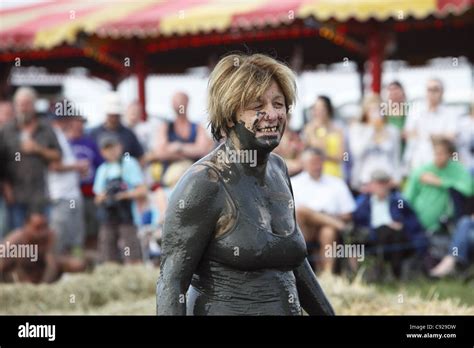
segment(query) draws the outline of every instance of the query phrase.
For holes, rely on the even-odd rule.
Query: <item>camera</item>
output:
[[[112,208],[116,206],[120,203],[115,197],[117,193],[126,191],[126,189],[127,189],[125,184],[122,180],[118,179],[113,179],[108,182],[106,188],[106,198],[104,202],[104,206],[107,208]]]
[[[103,204],[103,213],[102,213],[104,220],[110,223],[130,224],[133,223],[132,208],[132,202],[129,200],[117,200],[115,196],[117,193],[126,191],[127,187],[125,183],[119,178],[108,181],[106,185],[106,198]]]

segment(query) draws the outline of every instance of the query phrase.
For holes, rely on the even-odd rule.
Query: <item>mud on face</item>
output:
[[[245,138],[254,137],[254,142],[256,147],[263,147],[272,149],[278,145],[280,141],[286,126],[287,115],[287,111],[285,98],[278,84],[274,81],[265,93],[259,98],[251,103],[238,113],[237,120],[237,124],[235,130],[242,141]],[[253,134],[243,134],[247,132]],[[246,132],[241,128],[245,128]]]

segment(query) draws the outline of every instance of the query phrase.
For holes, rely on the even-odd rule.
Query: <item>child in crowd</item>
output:
[[[118,138],[111,134],[106,134],[99,140],[100,150],[105,162],[98,168],[95,179],[93,189],[96,196],[95,201],[99,207],[100,225],[98,247],[100,262],[124,260],[126,263],[141,261],[141,249],[135,224],[136,218],[136,207],[135,200],[145,196],[147,192],[139,162],[131,156],[123,156],[123,148]]]

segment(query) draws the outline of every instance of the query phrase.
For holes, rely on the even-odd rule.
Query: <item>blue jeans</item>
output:
[[[15,203],[8,206],[9,213],[10,231],[17,229],[23,226],[25,221],[28,208],[28,205],[20,203]]]
[[[9,228],[10,228],[8,212],[6,203],[3,197],[1,195],[0,198],[0,241],[6,236],[8,232],[10,232]]]
[[[463,216],[458,222],[455,229],[451,244],[451,252],[457,249],[457,256],[458,262],[464,264],[468,264],[470,259],[470,252],[474,252],[474,218],[469,216]]]
[[[30,207],[28,204],[22,203],[15,203],[8,206],[10,227],[9,231],[22,227],[24,225],[28,211]],[[48,207],[45,207],[42,212],[44,215],[48,217],[49,213]]]

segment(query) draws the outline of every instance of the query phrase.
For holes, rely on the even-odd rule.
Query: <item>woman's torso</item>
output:
[[[227,203],[216,227],[216,235],[210,243],[192,279],[188,302],[188,313],[198,315],[210,314],[247,315],[297,315],[301,314],[293,269],[302,263],[306,255],[306,246],[301,233],[297,228],[294,216],[294,204],[286,174],[277,164],[278,158],[274,155],[270,156],[264,186],[254,177],[241,172],[235,164],[223,165],[215,161],[215,152],[199,163],[215,169],[227,197]]]
[[[331,123],[325,126],[309,126],[307,132],[306,130],[307,143],[311,146],[322,148],[330,159],[325,161],[323,168],[323,174],[342,177],[342,166],[340,161],[333,160],[331,159],[339,157],[343,150],[344,143],[342,133],[343,132]]]
[[[352,127],[350,135],[350,144],[351,152],[355,157],[352,170],[352,178],[351,182],[353,186],[357,188],[361,185],[370,181],[371,176],[374,171],[380,169],[387,171],[396,176],[398,168],[397,162],[398,158],[397,147],[399,147],[399,140],[398,133],[394,126],[386,125],[377,131],[373,126],[366,124],[359,124]],[[361,149],[354,149],[358,146]]]

